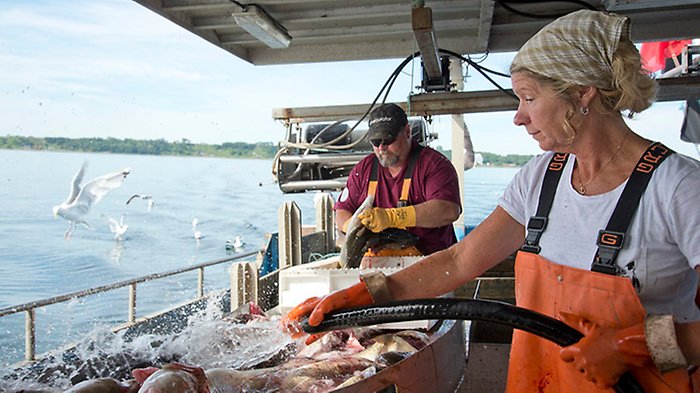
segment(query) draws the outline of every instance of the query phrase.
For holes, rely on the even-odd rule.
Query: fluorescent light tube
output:
[[[260,7],[256,5],[247,5],[245,9],[241,11],[232,13],[232,15],[238,25],[259,40],[271,48],[284,48],[288,47],[292,38],[283,27]]]

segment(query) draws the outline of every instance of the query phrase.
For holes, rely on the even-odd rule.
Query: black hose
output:
[[[440,320],[477,320],[505,325],[534,334],[562,346],[568,346],[577,342],[583,337],[582,333],[560,321],[540,313],[503,302],[487,300],[445,298],[436,298],[432,299],[417,299],[343,310],[327,314],[318,326],[310,326],[306,318],[301,321],[302,328],[308,333],[315,333],[352,327],[406,321],[433,319]],[[625,373],[614,387],[615,391],[621,393],[643,393],[643,389],[630,373]]]

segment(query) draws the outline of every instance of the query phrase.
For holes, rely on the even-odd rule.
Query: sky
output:
[[[180,140],[184,138],[196,143],[253,142],[278,142],[284,138],[285,127],[272,119],[272,109],[277,108],[370,103],[402,59],[271,66],[254,66],[217,47],[130,0],[4,0],[0,12],[0,134],[42,137],[87,137]],[[500,154],[537,154],[541,152],[525,131],[512,123],[514,112],[464,115],[475,150]],[[630,122],[632,129],[649,138],[662,141],[675,150],[698,158],[694,145],[679,141],[679,131],[682,120],[682,104],[676,103],[659,103]],[[417,92],[419,63],[405,67],[388,97],[388,101],[398,102]],[[449,116],[437,116],[431,130],[439,135],[438,145],[450,149],[451,120]],[[506,73],[512,54],[490,54],[481,65]],[[492,90],[493,86],[472,70],[468,70],[465,89],[470,90]],[[509,79],[495,77],[505,88],[510,86]]]

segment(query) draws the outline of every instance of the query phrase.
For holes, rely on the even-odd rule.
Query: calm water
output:
[[[301,207],[303,224],[312,225],[314,220],[313,194],[283,194],[271,180],[271,160],[259,160],[74,153],[30,152],[0,150],[0,201],[4,207],[0,212],[0,307],[6,307],[148,274],[170,270],[232,255],[225,248],[225,241],[240,236],[246,244],[243,251],[251,251],[262,247],[265,233],[277,231],[277,210],[284,201],[294,201]],[[120,289],[109,293],[77,300],[68,304],[48,306],[37,310],[37,353],[43,352],[73,341],[100,326],[125,322],[127,315],[128,290]],[[82,163],[88,160],[86,180],[127,167],[131,167],[131,173],[122,186],[108,193],[100,203],[94,206],[88,217],[93,229],[77,228],[71,240],[62,239],[68,224],[64,219],[53,219],[51,208],[65,200],[69,192],[71,179]],[[499,196],[517,170],[510,168],[476,168],[465,173],[465,213],[468,226],[480,222],[494,207]],[[144,316],[195,295],[196,276],[194,272],[156,283],[139,285],[137,317]],[[0,364],[12,363],[23,359],[24,331],[24,313],[0,318]],[[207,290],[226,288],[229,284],[225,265],[206,269],[205,282]],[[129,228],[122,242],[117,242],[100,214],[105,214],[117,219],[124,213]],[[145,200],[136,199],[128,205],[124,204],[132,194],[151,194],[156,205],[149,211]],[[205,236],[198,242],[193,238],[192,218],[199,220],[198,230]]]

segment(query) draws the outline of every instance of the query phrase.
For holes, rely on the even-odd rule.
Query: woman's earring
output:
[[[580,109],[580,113],[584,116],[586,116],[589,112],[589,108],[587,107],[581,107]]]

